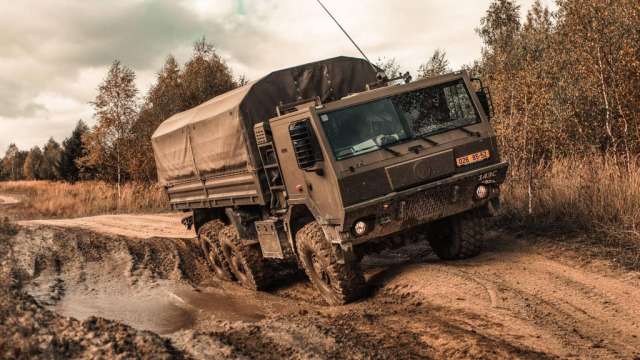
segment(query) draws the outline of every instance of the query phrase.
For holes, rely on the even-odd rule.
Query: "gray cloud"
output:
[[[358,55],[351,45],[313,1],[277,0],[246,0],[241,14],[236,7],[238,0],[184,0],[44,1],[26,0],[2,4],[0,19],[0,154],[13,140],[24,149],[43,142],[52,135],[59,141],[70,132],[80,117],[92,124],[89,104],[111,61],[117,58],[136,71],[142,92],[148,86],[167,55],[172,52],[182,62],[188,58],[192,43],[203,35],[213,42],[238,75],[242,73],[254,79],[271,70],[337,55]],[[474,30],[490,0],[467,0],[454,3],[416,0],[392,3],[385,0],[349,2],[337,0],[324,0],[374,60],[379,56],[396,57],[406,68],[413,70],[437,47],[445,49],[455,67],[469,62],[479,55],[480,45]],[[521,0],[524,8],[534,0]]]

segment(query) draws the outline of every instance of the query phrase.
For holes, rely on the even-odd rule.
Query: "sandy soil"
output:
[[[141,214],[119,215],[104,215],[80,218],[70,219],[34,220],[20,221],[19,224],[24,226],[45,225],[70,228],[80,228],[90,230],[101,233],[119,235],[136,238],[160,237],[175,238],[194,238],[194,232],[186,229],[180,222],[185,215],[184,213],[169,213],[167,214]]]
[[[638,358],[640,354],[640,274],[613,269],[608,263],[587,261],[557,245],[520,239],[500,233],[491,233],[489,250],[475,259],[457,262],[439,262],[424,243],[364,258],[364,266],[372,291],[365,300],[342,307],[327,307],[298,272],[282,271],[280,287],[268,293],[247,291],[234,284],[215,280],[191,240],[176,235],[174,239],[151,237],[164,228],[174,228],[177,217],[161,216],[136,221],[137,235],[120,236],[129,216],[101,218],[100,231],[115,233],[108,235],[80,229],[87,220],[71,220],[71,229],[31,223],[4,242],[10,249],[2,259],[9,264],[17,285],[9,297],[17,310],[0,309],[2,323],[26,323],[38,335],[27,340],[2,342],[17,337],[14,327],[0,327],[8,336],[0,336],[0,358],[5,350],[42,348],[55,353],[60,342],[70,342],[78,346],[71,356],[91,356],[109,344],[116,344],[105,354],[207,358],[466,358]],[[87,333],[102,334],[97,343],[80,342]],[[71,335],[61,335],[58,324],[65,324]],[[105,219],[117,219],[113,225]]]
[[[5,205],[12,205],[17,204],[20,202],[18,198],[12,196],[4,195],[0,195],[0,206]]]

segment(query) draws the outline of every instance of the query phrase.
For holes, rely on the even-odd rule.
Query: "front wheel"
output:
[[[357,299],[362,296],[365,288],[365,279],[357,262],[348,262],[344,264],[339,263],[330,243],[326,238],[319,224],[315,221],[308,224],[298,231],[296,235],[296,244],[298,256],[302,267],[313,285],[330,305],[341,305]]]
[[[429,226],[428,240],[433,250],[440,259],[447,260],[456,260],[470,258],[476,256],[482,251],[484,244],[484,236],[486,232],[486,224],[485,217],[478,211],[471,211],[436,221]]]

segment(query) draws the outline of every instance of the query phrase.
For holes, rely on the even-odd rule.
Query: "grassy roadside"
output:
[[[528,172],[515,167],[503,190],[503,209],[499,224],[504,227],[539,234],[573,235],[567,238],[576,240],[583,244],[591,254],[603,254],[608,258],[628,268],[640,269],[640,166],[634,165],[627,169],[595,157],[561,159],[533,170],[531,196],[529,196],[529,182],[527,176]]]
[[[0,182],[0,193],[13,195],[22,200],[20,204],[0,210],[7,213],[16,219],[39,218],[74,217],[113,213],[150,212],[162,211],[167,209],[167,199],[162,187],[156,184],[130,183],[122,185],[121,194],[119,201],[116,185],[94,181],[71,184],[59,182],[41,181],[19,181],[17,182]]]
[[[503,210],[497,224],[502,228],[527,234],[536,234],[566,242],[573,242],[572,246],[583,247],[591,254],[604,254],[608,258],[629,268],[640,269],[640,166],[634,164],[629,170],[596,157],[560,159],[536,168],[531,173],[520,167],[512,165],[511,174],[503,188]],[[123,186],[119,205],[115,185],[102,182],[84,182],[73,184],[39,181],[22,181],[18,182],[0,182],[0,193],[18,195],[23,203],[8,207],[0,207],[0,217],[5,216],[15,219],[74,217],[111,213],[152,212],[167,210],[167,199],[162,187],[155,184],[128,183]],[[528,174],[532,174],[531,201],[530,200]]]

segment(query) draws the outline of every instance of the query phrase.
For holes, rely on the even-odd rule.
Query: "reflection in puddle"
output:
[[[235,289],[237,286],[230,284],[198,290],[189,286],[165,280],[156,281],[152,283],[130,285],[126,281],[116,282],[105,282],[89,287],[87,283],[81,284],[65,283],[55,278],[56,289],[63,285],[63,295],[53,299],[51,291],[54,278],[42,276],[28,287],[28,291],[42,304],[62,315],[82,320],[94,316],[122,322],[138,329],[151,331],[164,335],[185,329],[193,328],[200,318],[228,321],[256,322],[265,318],[264,308],[261,304],[261,295],[252,296],[243,289]],[[234,289],[224,289],[229,286]]]

